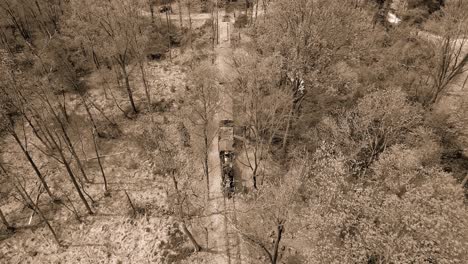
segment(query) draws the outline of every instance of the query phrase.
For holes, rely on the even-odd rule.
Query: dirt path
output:
[[[234,199],[228,199],[223,195],[221,187],[221,174],[218,144],[218,138],[216,135],[212,142],[209,155],[210,177],[210,193],[209,210],[212,215],[210,219],[209,235],[208,239],[209,243],[209,250],[217,255],[209,263],[242,263],[241,256],[240,239],[237,234],[231,227],[231,222],[235,217],[235,208]],[[219,72],[218,76],[220,93],[219,104],[219,109],[213,118],[213,123],[218,124],[220,120],[227,119],[233,119],[233,106],[231,94],[226,84],[230,82],[230,66],[229,62],[232,51],[230,44],[228,32],[232,25],[231,21],[223,21],[224,12],[219,12],[219,43],[215,49],[216,57],[215,64]]]
[[[232,264],[243,263],[249,263],[246,261],[242,261],[240,242],[241,240],[237,233],[233,230],[232,225],[236,220],[236,207],[234,199],[227,199],[224,195],[221,188],[222,177],[218,146],[218,137],[216,134],[211,143],[209,153],[209,167],[210,177],[209,188],[210,198],[208,202],[208,210],[207,214],[211,216],[207,220],[208,238],[207,251],[211,253],[207,256],[203,257],[205,263],[221,264],[226,263]],[[229,62],[231,57],[232,51],[229,37],[233,24],[233,20],[232,16],[228,19],[224,19],[225,12],[220,10],[218,15],[219,29],[219,42],[215,48],[216,59],[214,63],[218,71],[218,78],[220,93],[218,112],[214,115],[212,122],[216,125],[223,119],[233,119],[233,104],[231,94],[227,87],[232,78],[230,77],[231,67]],[[197,28],[204,24],[206,20],[211,19],[211,14],[207,13],[191,13],[191,19],[193,28]],[[168,16],[173,23],[179,24],[179,16],[177,8],[174,5],[176,12]],[[185,26],[189,23],[188,13],[184,11],[182,19]],[[165,14],[155,13],[156,19],[165,19]],[[143,10],[143,15],[150,16],[149,12]]]

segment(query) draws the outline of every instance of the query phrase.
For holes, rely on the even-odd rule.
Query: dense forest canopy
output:
[[[468,92],[468,0],[340,0],[181,0],[167,1],[145,0],[104,1],[82,0],[0,0],[0,260],[9,264],[24,259],[33,263],[115,261],[119,263],[301,263],[465,263],[468,258]],[[231,135],[232,145],[227,150],[220,142]]]

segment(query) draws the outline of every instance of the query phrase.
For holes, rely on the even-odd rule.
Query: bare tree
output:
[[[8,115],[7,117],[2,117],[5,118],[9,121],[8,127],[8,131],[20,148],[22,152],[25,156],[33,169],[36,175],[42,184],[47,193],[53,200],[57,200],[57,199],[52,193],[45,179],[45,177],[39,169],[34,160],[27,147],[26,142],[27,144],[27,137],[25,141],[26,143],[24,144],[23,145],[22,141],[16,131],[15,127],[15,123],[12,116]]]
[[[194,126],[195,130],[194,133],[203,143],[199,150],[202,158],[203,169],[206,182],[207,190],[209,190],[210,174],[208,162],[210,147],[215,136],[214,125],[211,121],[219,106],[218,102],[219,98],[219,90],[216,83],[216,79],[212,78],[217,75],[215,69],[211,66],[205,63],[193,71],[193,85],[189,90],[192,114],[189,117],[191,122]],[[209,192],[207,192],[207,196],[209,197]]]
[[[151,96],[148,83],[146,79],[145,64],[144,58],[139,61],[139,64],[142,78],[143,86],[144,84],[145,93],[147,101],[148,107],[148,111],[150,112],[152,107],[151,104]]]
[[[56,242],[59,246],[62,245],[60,240],[59,239],[57,234],[54,229],[51,225],[49,220],[48,220],[43,212],[38,205],[38,203],[33,201],[33,200],[30,195],[22,184],[20,180],[16,177],[13,179],[8,172],[4,166],[0,163],[0,171],[8,178],[15,181],[13,184],[17,190],[23,198],[28,206],[30,208],[41,217],[42,221],[43,220],[53,236]],[[4,223],[8,223],[4,217],[3,212],[0,211],[2,222],[4,219]]]
[[[105,174],[101,160],[97,139],[96,131],[94,128],[92,131],[92,135],[93,139],[94,147],[98,163],[101,172],[102,178],[103,176],[104,185],[105,195],[108,195],[109,194],[108,189],[107,179]]]
[[[58,134],[54,132],[55,136],[46,126],[45,130],[49,135],[50,139],[51,138],[56,150],[60,156],[62,163],[64,166],[71,181],[81,200],[87,210],[89,214],[93,214],[93,212],[89,204],[84,195],[84,191],[80,186],[75,175],[72,170],[69,162],[65,155],[63,148],[59,142],[60,138]]]
[[[83,12],[81,9],[85,9],[89,17],[83,21],[87,26],[82,33],[84,35],[93,35],[89,44],[94,47],[96,52],[102,57],[106,58],[116,64],[122,77],[130,105],[133,113],[137,113],[138,111],[135,101],[131,84],[132,63],[139,58],[139,52],[146,44],[147,39],[145,33],[144,21],[141,17],[140,11],[143,7],[140,2],[135,3],[125,2],[105,2],[86,1],[78,3],[72,3],[73,11],[79,15]],[[96,31],[100,34],[91,33]]]
[[[146,151],[149,152],[154,159],[161,159],[164,173],[170,175],[175,193],[175,209],[177,212],[177,218],[181,225],[183,232],[189,239],[194,248],[195,252],[203,250],[202,248],[193,235],[187,226],[190,219],[190,215],[184,212],[184,208],[188,208],[189,206],[188,192],[186,184],[194,179],[184,172],[184,170],[187,166],[181,158],[176,146],[168,139],[163,130],[154,123],[152,122],[151,131],[145,131],[144,135],[145,147]],[[183,179],[182,188],[180,187],[180,183]]]
[[[61,133],[70,152],[75,160],[82,175],[86,182],[90,182],[89,178],[88,178],[80,159],[76,151],[73,143],[69,135],[63,120],[54,109],[54,107],[50,101],[50,100],[47,95],[42,95],[40,96],[43,101],[48,107],[48,109],[54,119],[59,126],[61,130],[62,133]],[[59,104],[59,108],[63,108]],[[53,138],[52,134],[50,136]]]
[[[17,184],[18,188],[18,192],[19,190],[27,199],[27,201],[29,205],[41,218],[46,224],[47,227],[50,231],[53,236],[55,241],[60,247],[62,244],[57,234],[47,218],[43,212],[38,205],[38,204],[33,201],[29,194],[19,181]]]
[[[248,207],[240,212],[236,212],[239,214],[237,223],[234,223],[234,229],[240,234],[244,241],[253,247],[252,252],[258,253],[266,257],[271,264],[279,263],[281,256],[280,244],[284,243],[283,238],[286,231],[286,223],[288,226],[288,232],[291,236],[299,231],[303,223],[294,216],[298,207],[297,200],[298,191],[301,187],[303,183],[302,179],[307,171],[305,168],[308,161],[297,159],[293,160],[294,168],[285,175],[280,171],[271,172],[263,188],[259,190],[246,206]]]
[[[246,136],[243,140],[243,159],[238,159],[241,164],[250,168],[252,175],[253,187],[257,190],[257,178],[262,164],[271,149],[274,139],[279,136],[282,128],[284,128],[289,120],[290,111],[292,102],[289,90],[277,86],[275,78],[280,75],[269,64],[255,63],[256,58],[254,54],[236,54],[234,60],[234,67],[237,72],[235,85],[236,91],[236,100],[240,110],[238,114],[239,118],[241,124],[246,127]]]
[[[237,230],[241,235],[244,240],[251,244],[260,249],[263,254],[266,255],[271,264],[277,264],[279,259],[279,246],[284,232],[284,228],[285,220],[279,219],[277,219],[276,232],[276,236],[274,240],[274,244],[272,249],[268,249],[268,245],[264,242],[250,234],[249,234],[238,229]]]
[[[56,131],[48,125],[40,115],[38,116],[40,123],[42,131],[44,131],[52,143],[55,151],[58,155],[61,163],[65,168],[69,177],[79,196],[87,210],[89,214],[94,214],[88,202],[84,196],[86,193],[83,187],[81,187],[75,174],[73,173],[70,160],[66,156],[66,148],[71,153],[73,157],[77,162],[79,168],[84,177],[84,168],[79,160],[79,159],[61,117],[59,116],[50,100],[46,94],[38,94],[44,104],[45,108],[52,116],[52,120],[55,121],[54,124],[60,128],[59,132]],[[91,199],[89,195],[87,196]],[[65,146],[62,144],[65,143]]]
[[[152,25],[153,24],[155,23],[154,14],[155,10],[154,10],[156,3],[156,1],[154,0],[147,0],[148,5],[150,12]]]
[[[186,217],[184,213],[183,206],[183,200],[185,199],[180,193],[177,180],[176,181],[175,171],[172,171],[171,174],[172,179],[174,188],[176,192],[176,196],[177,208],[179,220],[181,222],[182,228],[184,232],[187,236],[192,244],[194,248],[194,251],[197,252],[202,250],[202,248],[195,239],[191,232],[188,229],[186,223]]]
[[[464,73],[468,71],[468,51],[467,53],[468,46],[466,38],[454,38],[447,36],[442,39],[438,53],[436,64],[437,65],[432,75],[432,84],[430,87],[429,96],[425,104],[426,106],[430,106],[436,103],[447,90],[452,81]],[[467,80],[462,80],[464,86]]]

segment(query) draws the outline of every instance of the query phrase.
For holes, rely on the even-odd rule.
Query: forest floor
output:
[[[95,215],[86,215],[67,178],[66,174],[59,164],[34,148],[32,144],[40,145],[27,128],[25,136],[28,140],[28,147],[40,169],[47,177],[53,193],[60,197],[71,207],[65,197],[69,196],[82,218],[78,220],[71,211],[61,205],[49,203],[47,195],[43,193],[37,201],[66,247],[60,247],[55,244],[48,230],[37,215],[32,215],[30,210],[23,206],[17,196],[2,201],[2,208],[10,221],[17,224],[18,229],[13,235],[0,231],[0,262],[5,263],[172,263],[188,256],[191,250],[185,247],[185,238],[179,227],[168,201],[168,194],[172,189],[170,182],[159,169],[159,164],[155,163],[144,149],[143,138],[150,122],[155,122],[176,146],[182,148],[177,131],[178,118],[177,111],[185,92],[185,68],[169,62],[148,62],[147,70],[155,111],[148,113],[145,109],[144,91],[140,79],[136,77],[132,80],[136,101],[142,113],[132,119],[125,118],[115,106],[113,96],[124,110],[129,108],[125,90],[116,85],[114,80],[104,80],[107,72],[97,72],[88,78],[90,98],[109,118],[117,123],[121,134],[116,138],[99,138],[100,154],[109,185],[110,196],[104,196],[103,183],[92,142],[91,129],[86,118],[86,112],[75,94],[66,95],[71,127],[71,136],[89,178],[93,179],[92,183],[83,183],[86,190],[95,202],[91,204]],[[13,174],[21,177],[29,192],[37,189],[38,185],[34,174],[19,148],[10,137],[5,137],[0,146],[4,151],[1,158]],[[137,211],[135,215],[126,194],[128,194]],[[100,116],[98,124],[105,126],[106,121]],[[73,167],[75,174],[80,176],[78,168]]]

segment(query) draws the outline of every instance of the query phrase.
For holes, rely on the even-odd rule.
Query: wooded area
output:
[[[0,0],[0,263],[230,263],[468,263],[468,0],[110,0]]]

